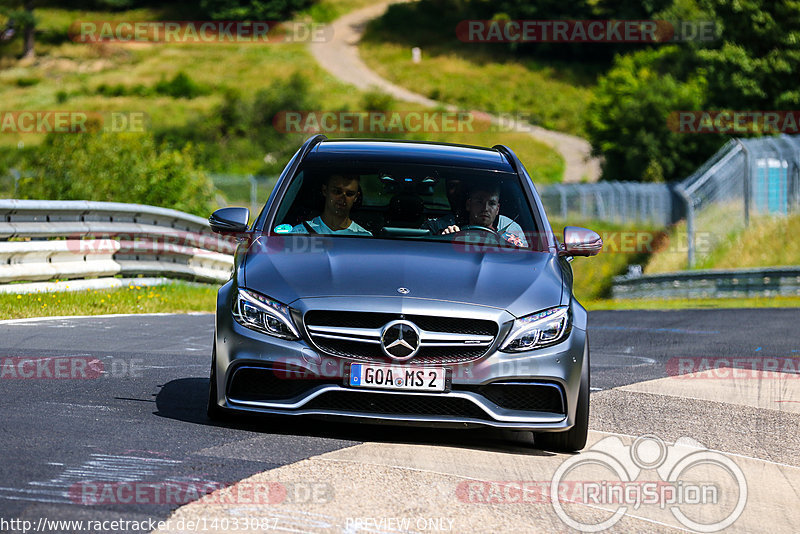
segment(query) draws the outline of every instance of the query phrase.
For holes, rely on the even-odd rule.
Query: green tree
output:
[[[719,28],[720,39],[697,52],[697,61],[706,68],[712,105],[720,107],[747,109],[796,109],[800,102],[800,87],[796,81],[800,67],[800,0],[699,0],[701,7],[713,12]]]
[[[5,22],[4,27],[0,27],[0,41],[9,41],[19,36],[23,39],[23,58],[32,58],[35,54],[35,35],[36,19],[34,15],[34,0],[0,0],[0,22]]]
[[[633,53],[617,58],[612,67],[600,80],[585,121],[594,152],[605,157],[604,178],[651,179],[662,176],[669,181],[684,178],[715,151],[725,141],[725,136],[704,134],[680,134],[669,130],[666,119],[670,112],[698,110],[791,110],[800,105],[800,88],[796,81],[800,58],[800,2],[795,0],[675,0],[669,7],[655,15],[655,19],[714,22],[718,38],[711,41],[699,41]]]
[[[200,6],[202,11],[214,20],[259,20],[263,21],[274,20],[284,20],[294,12],[308,7],[313,4],[315,0],[200,0]]]
[[[683,82],[670,73],[680,58],[681,50],[676,46],[667,46],[618,57],[610,71],[600,79],[586,114],[586,130],[596,155],[604,156],[603,175],[605,179],[658,181],[662,179],[675,180],[687,176],[720,142],[718,135],[689,135],[671,131],[666,125],[671,112],[700,110],[706,101],[706,85],[700,72]]]
[[[172,208],[205,217],[214,207],[214,187],[202,169],[195,164],[191,147],[187,145],[180,151],[164,146],[158,147],[149,134],[86,133],[82,134],[50,134],[45,141],[24,164],[24,168],[34,175],[20,181],[20,198],[63,200],[89,200],[139,203]]]

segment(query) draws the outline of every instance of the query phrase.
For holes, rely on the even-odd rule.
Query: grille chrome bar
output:
[[[348,341],[362,342],[364,343],[379,344],[381,339],[361,338],[351,337],[343,335],[327,334],[317,332],[313,332],[311,336],[316,337]]]
[[[488,346],[494,341],[494,336],[484,335],[465,334],[446,332],[433,332],[420,330],[420,346],[452,347],[467,346]],[[347,327],[306,325],[311,337],[319,337],[366,343],[380,343],[381,329]]]

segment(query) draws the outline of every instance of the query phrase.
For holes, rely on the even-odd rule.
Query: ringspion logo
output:
[[[656,436],[644,435],[635,439],[631,445],[627,445],[617,436],[606,437],[581,453],[564,461],[555,472],[549,486],[551,504],[556,514],[568,526],[581,532],[599,532],[614,527],[631,509],[638,510],[644,507],[655,507],[668,510],[680,526],[702,533],[717,532],[731,526],[741,515],[747,502],[748,488],[743,471],[732,459],[719,452],[710,450],[692,438],[682,437],[670,446]],[[589,503],[608,512],[599,519],[584,515],[582,503]],[[576,494],[564,492],[565,486],[580,490]],[[643,473],[649,478],[646,482],[641,479]]]

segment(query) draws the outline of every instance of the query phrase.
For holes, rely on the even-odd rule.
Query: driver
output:
[[[466,200],[466,215],[469,226],[477,226],[486,228],[495,232],[508,243],[518,247],[528,247],[527,242],[520,226],[508,217],[499,214],[500,204],[500,195],[499,190],[496,186],[486,185],[479,185],[470,191]],[[441,234],[449,234],[461,231],[459,225],[450,225],[443,230]]]
[[[360,194],[359,189],[360,179],[359,175],[343,175],[335,174],[329,176],[327,180],[320,188],[325,201],[323,211],[321,215],[293,227],[291,233],[341,234],[348,235],[362,235],[371,236],[371,233],[350,219],[350,211]]]

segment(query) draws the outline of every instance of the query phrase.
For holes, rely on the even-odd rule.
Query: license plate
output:
[[[358,388],[371,388],[413,391],[427,391],[442,392],[449,389],[449,370],[445,368],[377,365],[367,364],[350,364],[349,371],[345,376],[347,385]]]

